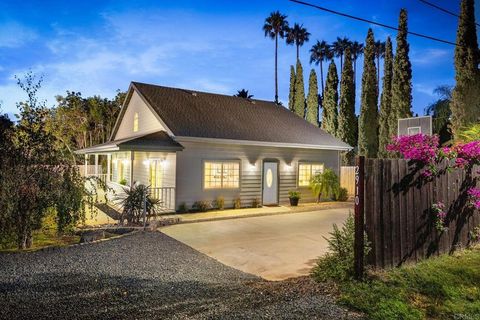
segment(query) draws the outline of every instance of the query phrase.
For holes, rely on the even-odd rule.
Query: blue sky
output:
[[[346,36],[352,40],[364,41],[369,25],[298,5],[285,0],[249,1],[190,1],[184,0],[144,1],[18,1],[3,0],[0,4],[0,97],[3,112],[16,113],[15,103],[25,98],[15,83],[14,75],[21,75],[30,69],[44,76],[44,83],[40,94],[49,106],[55,104],[54,96],[69,91],[80,91],[84,96],[97,95],[113,97],[117,89],[126,90],[131,80],[233,95],[240,88],[247,88],[256,98],[274,100],[274,42],[264,36],[262,29],[265,18],[276,9],[287,15],[290,23],[302,23],[312,33],[310,42],[300,49],[306,80],[310,69],[309,60],[308,50],[317,39],[332,42],[339,36]],[[313,3],[396,26],[400,8],[405,7],[409,11],[409,30],[455,41],[457,19],[423,4],[417,0],[383,0],[345,1],[311,0]],[[413,111],[422,114],[425,106],[435,100],[434,87],[444,84],[453,84],[453,46],[410,36],[410,56],[413,67]],[[288,99],[289,67],[295,60],[295,48],[281,43],[279,50],[279,95],[285,105]],[[376,39],[385,40],[387,36],[395,37],[395,31],[372,26]],[[432,1],[455,12],[459,11],[459,1]],[[357,84],[360,84],[361,61],[360,61]],[[360,98],[360,85],[357,85],[357,102]]]

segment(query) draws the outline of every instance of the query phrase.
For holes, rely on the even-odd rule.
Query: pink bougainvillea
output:
[[[451,148],[452,152],[456,153],[455,162],[456,166],[464,168],[466,166],[472,166],[480,163],[480,141],[473,141],[471,142],[457,145]]]
[[[480,188],[473,187],[468,190],[467,193],[470,199],[471,204],[475,207],[475,208],[480,209]]]
[[[422,134],[417,134],[415,135],[395,137],[393,143],[387,146],[387,150],[393,152],[399,152],[404,158],[409,159],[420,162],[424,164],[428,164],[437,157],[438,149],[439,138],[435,135],[431,136]]]

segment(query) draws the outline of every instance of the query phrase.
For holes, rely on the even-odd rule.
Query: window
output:
[[[153,188],[157,188],[162,187],[163,169],[162,161],[160,160],[150,160],[149,165],[149,182],[151,187]]]
[[[125,179],[125,165],[124,160],[120,159],[118,160],[117,161],[117,178],[119,183],[123,180]]]
[[[139,116],[137,112],[134,113],[133,126],[133,132],[137,132],[139,128]]]
[[[239,188],[240,165],[238,161],[208,161],[204,163],[204,185],[205,189],[228,188]]]
[[[410,135],[420,134],[421,132],[421,127],[408,127],[407,130],[407,134]]]
[[[301,186],[309,186],[311,178],[317,174],[318,173],[322,173],[324,169],[324,165],[319,163],[300,163],[298,167],[298,185]]]

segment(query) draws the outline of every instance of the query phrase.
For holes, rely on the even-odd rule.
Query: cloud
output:
[[[422,93],[432,97],[435,97],[434,91],[435,89],[435,87],[431,85],[422,83],[418,83],[413,85],[414,90],[420,93]]]
[[[0,47],[11,48],[15,48],[20,47],[29,42],[37,38],[37,34],[31,29],[16,22],[7,22],[0,25]]]
[[[453,51],[444,49],[437,49],[431,48],[433,49],[428,49],[417,51],[419,50],[413,51],[412,49],[411,60],[412,63],[418,65],[428,65],[440,63],[444,63],[446,58],[450,58]]]

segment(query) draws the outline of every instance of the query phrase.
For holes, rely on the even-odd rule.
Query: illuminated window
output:
[[[225,188],[239,188],[239,184],[240,168],[239,162],[235,161],[209,161],[204,163],[204,185],[206,189]]]
[[[117,163],[117,173],[118,181],[116,182],[120,182],[125,179],[125,167],[124,160],[119,159]]]
[[[137,132],[139,128],[139,117],[138,113],[134,113],[133,126],[133,132]]]
[[[153,188],[157,188],[162,187],[163,170],[163,166],[161,160],[150,160],[149,165],[150,169],[149,170],[149,182],[151,187]]]
[[[319,163],[300,163],[298,167],[298,185],[301,186],[309,186],[311,178],[317,174],[318,173],[322,173],[324,169],[324,165]]]

